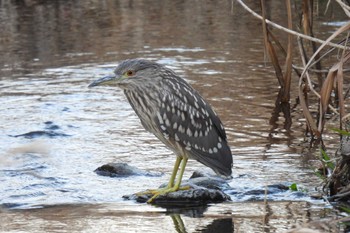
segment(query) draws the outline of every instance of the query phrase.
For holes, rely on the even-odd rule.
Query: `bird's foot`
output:
[[[152,194],[154,195],[146,202],[149,204],[153,202],[158,196],[167,194],[168,193],[175,192],[179,190],[187,190],[191,188],[190,186],[184,186],[180,187],[168,187],[155,190],[153,190]]]
[[[187,190],[191,188],[190,186],[174,187],[176,186],[170,187],[167,186],[167,187],[156,189],[151,189],[144,191],[136,193],[137,196],[148,195],[152,195],[152,197],[146,202],[148,203],[152,203],[155,199],[156,198],[161,195],[164,195],[171,192],[175,192],[179,190]]]

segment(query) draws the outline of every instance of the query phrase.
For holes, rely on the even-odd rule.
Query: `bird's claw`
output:
[[[181,190],[187,190],[191,188],[190,186],[184,186],[180,187],[172,187],[168,188],[168,187],[162,189],[154,190],[153,191],[155,192],[151,193],[154,195],[147,201],[148,204],[153,203],[156,198],[161,195],[164,195],[168,193],[175,192]]]
[[[153,203],[156,198],[161,195],[164,195],[168,193],[175,192],[181,190],[187,190],[191,188],[190,186],[183,186],[181,187],[168,187],[156,189],[151,189],[144,191],[136,193],[135,195],[139,196],[146,195],[152,195],[152,196],[147,202],[148,204]]]

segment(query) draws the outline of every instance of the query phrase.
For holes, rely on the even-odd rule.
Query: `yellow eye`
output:
[[[126,76],[133,76],[134,75],[134,71],[130,70],[129,70],[125,72]]]

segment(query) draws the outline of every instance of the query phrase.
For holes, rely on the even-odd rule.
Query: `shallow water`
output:
[[[274,108],[279,86],[271,68],[265,63],[259,23],[237,5],[230,2],[152,1],[50,1],[39,3],[28,1],[16,4],[3,0],[0,4],[0,53],[0,175],[1,232],[114,232],[232,232],[232,228],[239,232],[281,232],[296,225],[334,215],[326,204],[301,193],[286,192],[267,195],[268,202],[257,195],[236,195],[256,190],[264,190],[268,185],[297,183],[302,188],[312,191],[320,182],[313,174],[315,148],[309,148],[308,140],[304,137],[305,121],[298,106],[290,111],[292,123]],[[111,72],[121,59],[142,57],[167,65],[187,79],[212,105],[224,123],[234,157],[233,178],[229,185],[236,191],[230,193],[233,202],[211,205],[203,208],[167,209],[122,200],[122,196],[149,188],[155,188],[168,180],[175,158],[155,137],[145,131],[120,90],[112,88],[86,88],[90,82]],[[144,177],[114,178],[98,176],[93,172],[97,167],[110,162],[124,162],[142,169],[165,173],[159,177]],[[193,171],[207,169],[195,161],[189,161],[184,178],[190,178]],[[320,24],[315,27],[326,35],[336,29],[330,24]],[[330,147],[336,148],[337,136],[329,134],[327,138]],[[284,16],[273,13],[273,17],[284,20]],[[280,9],[279,3],[275,3],[270,9]],[[37,135],[17,136],[35,131]],[[292,93],[292,106],[297,93]]]

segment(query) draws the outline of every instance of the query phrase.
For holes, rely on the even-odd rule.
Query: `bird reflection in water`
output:
[[[219,233],[217,232],[224,233],[230,233],[234,232],[234,225],[232,219],[233,218],[218,218],[213,220],[210,224],[202,228],[196,230],[195,232],[214,233]],[[172,218],[176,232],[181,233],[187,233],[186,227],[184,222],[182,219],[180,214],[171,214],[170,217]]]

